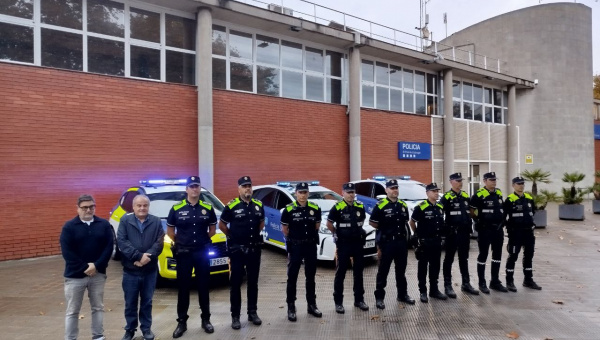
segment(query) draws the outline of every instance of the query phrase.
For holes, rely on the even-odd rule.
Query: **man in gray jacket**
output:
[[[144,340],[153,340],[155,336],[151,330],[152,318],[152,299],[158,274],[157,257],[163,251],[164,233],[160,218],[148,213],[150,202],[148,197],[144,195],[137,195],[133,201],[133,212],[123,216],[118,227],[117,238],[118,247],[122,254],[123,274],[122,286],[124,291],[125,307],[124,313],[126,322],[124,340],[129,340],[133,339],[138,323],[138,297],[140,301],[139,308],[139,322]]]

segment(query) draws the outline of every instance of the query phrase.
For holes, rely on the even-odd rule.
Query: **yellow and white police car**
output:
[[[299,182],[283,181],[278,182],[274,185],[263,185],[254,187],[253,197],[262,201],[265,212],[265,227],[263,231],[263,239],[265,243],[284,249],[286,246],[283,233],[281,229],[281,214],[286,205],[295,201],[295,185]],[[335,253],[336,247],[331,233],[326,226],[327,218],[330,210],[336,203],[342,199],[342,196],[327,188],[319,185],[319,181],[307,181],[310,186],[308,200],[320,206],[322,213],[322,219],[319,231],[319,244],[317,248],[317,259],[331,261],[335,259]],[[368,213],[363,228],[368,233],[364,247],[364,256],[369,257],[376,256],[377,252],[375,245],[375,229],[368,224],[370,216]]]
[[[149,213],[161,218],[163,228],[166,234],[166,219],[171,208],[175,204],[180,202],[187,197],[186,190],[186,179],[155,179],[153,180],[141,180],[139,186],[134,186],[127,189],[121,196],[119,200],[110,213],[110,217],[109,221],[113,227],[116,234],[120,220],[122,216],[133,211],[132,205],[134,197],[140,194],[148,195],[150,202]],[[228,259],[226,249],[226,236],[217,228],[216,234],[212,238],[212,243],[208,249],[211,269],[211,274],[228,273],[229,271]],[[166,279],[176,279],[176,261],[173,256],[171,249],[171,239],[165,235],[163,252],[158,256],[159,274],[160,277]],[[216,196],[206,189],[202,187],[201,191],[200,200],[210,203],[214,207],[218,220],[224,208],[223,204]]]

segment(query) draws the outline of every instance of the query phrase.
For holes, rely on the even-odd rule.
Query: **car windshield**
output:
[[[172,192],[153,193],[148,195],[151,202],[149,212],[151,214],[165,219],[168,215],[169,211],[174,204],[181,201],[187,197],[186,191],[170,191]],[[211,204],[215,209],[217,213],[220,213],[224,208],[223,204],[212,194],[207,191],[201,191],[200,200]]]
[[[312,192],[309,192],[309,200],[314,202],[321,207],[322,212],[328,211],[332,208],[335,203],[342,200],[342,196],[332,191],[316,191]],[[292,195],[295,199],[295,192],[293,192]]]
[[[423,200],[427,199],[426,188],[425,190],[425,185],[418,183],[408,183],[399,185],[399,198],[405,201],[414,201]]]

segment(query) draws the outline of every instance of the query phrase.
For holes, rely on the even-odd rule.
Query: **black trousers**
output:
[[[304,243],[295,245],[287,244],[288,259],[287,268],[287,276],[288,274],[286,293],[287,297],[285,302],[290,303],[294,303],[296,299],[297,287],[297,282],[301,265],[304,260],[305,267],[305,273],[306,299],[308,304],[311,305],[316,304],[315,283],[315,279],[317,263],[317,245],[313,242],[311,243]]]
[[[509,254],[506,265],[506,274],[508,282],[514,282],[514,272],[515,264],[518,258],[519,253],[522,247],[523,249],[523,271],[525,280],[531,280],[533,276],[532,273],[532,260],[534,255],[535,241],[535,236],[533,230],[516,230],[509,233],[509,238],[507,246],[508,254]]]
[[[387,284],[387,279],[392,262],[394,262],[395,270],[395,278],[398,297],[404,297],[407,293],[407,282],[405,274],[407,263],[407,240],[403,238],[390,241],[380,242],[378,246],[380,253],[378,269],[376,279],[376,289],[374,293],[376,300],[383,300],[385,297],[385,288]]]
[[[343,304],[343,299],[344,283],[346,272],[350,266],[351,262],[351,256],[353,259],[353,289],[355,302],[360,302],[364,300],[363,271],[364,267],[363,246],[364,242],[360,239],[359,240],[345,241],[339,241],[337,244],[337,254],[336,271],[334,281],[334,290],[333,295],[335,304]]]
[[[421,258],[418,261],[418,284],[420,293],[427,293],[426,278],[427,280],[427,273],[429,270],[429,275],[430,291],[434,291],[438,290],[438,281],[440,269],[441,255],[441,238],[430,238],[432,239],[427,239],[418,247],[424,247],[424,251]]]
[[[231,315],[239,318],[241,310],[241,286],[243,279],[244,270],[246,271],[247,279],[247,309],[248,313],[257,311],[258,286],[258,282],[261,258],[261,250],[258,246],[250,249],[247,253],[240,250],[230,253],[230,306]]]
[[[490,227],[482,226],[478,232],[478,238],[479,254],[477,259],[478,263],[477,267],[479,282],[481,284],[486,282],[485,277],[485,268],[490,246],[492,250],[491,281],[495,282],[499,281],[499,275],[502,253],[502,248],[504,240],[504,232],[502,228]]]
[[[445,256],[443,262],[443,268],[444,284],[448,285],[452,283],[452,275],[451,271],[455,256],[458,251],[458,259],[459,267],[462,279],[462,283],[470,283],[468,264],[470,241],[470,231],[460,229],[456,232],[452,232],[446,237],[445,244]]]
[[[177,264],[176,268],[177,274],[178,296],[177,307],[178,321],[185,322],[188,318],[188,312],[190,301],[190,291],[192,280],[192,272],[195,268],[195,272],[200,310],[202,320],[209,320],[211,315],[210,313],[209,294],[210,266],[208,255],[208,251],[205,247],[197,250],[185,253],[179,253],[176,257]]]

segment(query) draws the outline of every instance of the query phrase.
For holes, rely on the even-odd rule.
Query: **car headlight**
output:
[[[330,230],[327,228],[326,224],[321,224],[319,228],[319,233],[326,234],[332,234]]]

